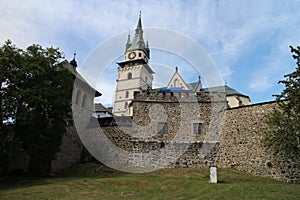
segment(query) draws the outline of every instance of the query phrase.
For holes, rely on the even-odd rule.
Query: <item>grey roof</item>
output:
[[[207,88],[202,88],[201,91],[208,92],[226,92],[226,96],[232,96],[234,95],[248,97],[247,95],[243,94],[232,88],[226,85],[222,85],[224,86],[219,86]],[[198,82],[195,82],[187,84],[190,89],[194,92],[197,86]],[[158,88],[152,89],[155,91],[160,91],[162,89],[168,89],[165,87],[160,87],[162,88]]]
[[[226,96],[231,96],[235,95],[240,96],[248,97],[247,95],[243,94],[232,88],[226,85],[222,85],[224,86],[219,86],[207,88],[203,88],[202,91],[215,92],[226,92]]]
[[[132,41],[130,41],[130,35],[128,35],[128,37],[126,45],[126,51],[131,51],[139,49],[139,50],[143,50],[148,56],[149,58],[149,49],[148,42],[146,45],[143,38],[143,32],[141,19],[141,15],[140,14],[137,26],[135,30],[135,34],[134,37]]]
[[[94,112],[106,112],[110,113],[111,112],[100,103],[95,103],[94,106]]]
[[[94,105],[95,107],[94,111],[97,112],[103,112],[107,111],[105,107],[100,103],[98,103]]]
[[[195,82],[191,83],[187,84],[187,85],[190,89],[191,90],[194,92],[196,91],[198,86],[199,82]]]
[[[89,83],[77,72],[76,68],[69,63],[68,60],[64,60],[63,62],[66,69],[68,69],[74,76],[75,77],[80,80],[83,84],[87,85],[89,88],[94,89],[90,84],[89,86]],[[100,92],[95,89],[95,96],[97,97],[103,95]]]

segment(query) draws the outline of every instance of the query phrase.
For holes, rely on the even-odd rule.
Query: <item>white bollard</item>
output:
[[[210,169],[210,181],[208,182],[213,183],[217,183],[217,167],[215,166],[211,166]]]

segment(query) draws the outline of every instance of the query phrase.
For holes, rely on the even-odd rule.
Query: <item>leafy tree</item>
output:
[[[19,103],[18,101],[19,93],[19,89],[16,84],[17,77],[22,61],[22,51],[15,47],[8,39],[0,48],[0,101],[1,105],[0,120],[0,167],[3,174],[7,173],[8,169],[8,163],[12,160],[19,157],[22,153],[22,149],[21,142],[17,136],[14,128],[14,124],[16,117],[17,108]]]
[[[266,131],[264,142],[265,145],[275,151],[275,153],[280,153],[287,158],[292,160],[299,161],[300,155],[300,45],[296,48],[290,46],[293,58],[297,60],[297,66],[295,71],[291,73],[284,76],[285,80],[279,81],[279,83],[284,84],[285,88],[280,95],[276,95],[276,99],[278,106],[267,118],[267,122],[269,125],[270,129]]]
[[[29,172],[38,175],[47,175],[48,173],[51,161],[59,149],[62,137],[72,119],[71,110],[71,96],[73,83],[71,74],[64,66],[62,62],[63,55],[58,49],[52,48],[43,48],[39,45],[31,45],[25,51],[19,50],[12,55],[19,54],[21,58],[19,63],[14,56],[2,63],[8,67],[2,72],[12,74],[12,78],[10,82],[4,82],[4,87],[2,89],[8,90],[7,99],[15,100],[12,104],[7,101],[2,101],[4,108],[11,105],[11,109],[3,109],[9,117],[2,118],[2,122],[9,118],[14,135],[20,139],[25,152],[30,156]],[[9,64],[16,62],[15,69]],[[3,47],[6,48],[7,42]]]
[[[66,69],[61,61],[63,57],[61,53],[58,49],[50,48],[43,49],[40,45],[33,45],[28,48],[24,55],[25,61],[25,66],[22,70],[22,83],[20,86],[22,93],[21,103],[16,119],[16,129],[23,143],[24,148],[31,158],[31,161],[29,165],[29,171],[36,173],[40,175],[48,174],[51,160],[53,159],[58,151],[61,142],[62,136],[66,131],[66,128],[71,119],[71,96],[73,83],[71,73]]]

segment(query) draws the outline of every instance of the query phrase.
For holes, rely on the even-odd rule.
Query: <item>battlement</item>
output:
[[[226,93],[224,92],[214,92],[202,91],[195,93],[191,92],[187,92],[167,91],[168,92],[157,90],[141,90],[143,91],[138,91],[134,92],[134,100],[132,101],[141,102],[141,101],[148,102],[154,102],[179,103],[177,102],[193,103],[197,102],[198,103],[207,103],[226,102]]]

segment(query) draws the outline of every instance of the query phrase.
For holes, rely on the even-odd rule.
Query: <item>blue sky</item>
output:
[[[295,63],[289,51],[289,45],[296,46],[300,45],[300,1],[286,0],[263,1],[259,0],[227,1],[200,0],[196,1],[158,1],[154,0],[136,1],[104,1],[92,0],[86,1],[26,0],[22,1],[16,0],[0,0],[0,43],[10,38],[18,47],[25,48],[31,44],[36,43],[46,46],[58,47],[64,52],[67,59],[71,60],[75,50],[80,69],[90,54],[98,45],[116,35],[135,29],[139,13],[141,9],[143,27],[155,27],[177,31],[192,39],[205,49],[215,63],[223,79],[227,84],[240,92],[250,96],[253,103],[273,100],[272,94],[279,94],[283,87],[276,83],[282,79],[284,74],[294,71]],[[163,54],[158,51],[152,50],[151,63],[155,69],[155,77],[158,83],[162,85],[167,83],[170,79],[175,66],[179,67],[180,72],[187,82],[197,81],[198,74],[193,73],[189,64],[171,55]],[[117,66],[113,62],[97,85],[98,89],[104,95],[98,100],[107,105],[113,101]],[[162,70],[156,63],[167,67]],[[124,46],[127,39],[124,37]],[[86,78],[90,80],[87,73]]]

